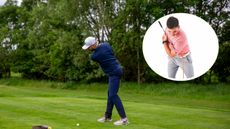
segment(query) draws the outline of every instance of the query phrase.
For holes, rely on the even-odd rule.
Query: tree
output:
[[[1,61],[0,66],[0,76],[10,77],[11,69],[12,68],[10,68],[13,62],[12,61],[12,54],[15,49],[16,45],[16,43],[14,35],[13,35],[15,30],[21,25],[17,23],[20,16],[20,11],[16,5],[16,1],[12,0],[8,0],[3,7],[0,8],[0,26],[1,26],[0,30],[1,34],[0,39],[0,51],[1,49],[0,56]]]
[[[226,81],[228,77],[224,78],[219,69],[224,68],[226,74],[228,74],[228,62],[224,53],[228,53],[229,36],[229,4],[228,0],[223,0],[219,1],[215,0],[185,0],[187,1],[171,0],[139,0],[135,1],[131,0],[50,0],[23,0],[20,7],[16,6],[16,0],[8,0],[6,4],[0,8],[0,31],[3,35],[0,35],[1,47],[0,58],[2,61],[0,67],[10,66],[13,71],[22,73],[23,76],[28,78],[57,80],[62,81],[87,81],[91,80],[104,81],[104,74],[98,65],[89,60],[89,53],[81,50],[85,38],[90,35],[95,36],[101,41],[108,41],[114,49],[114,52],[124,69],[124,80],[128,81],[147,82],[163,82],[165,80],[152,71],[148,66],[144,60],[141,47],[144,35],[150,25],[162,16],[172,13],[185,12],[197,15],[209,22],[217,33],[220,43],[220,56],[217,62],[207,74],[199,78],[201,82],[205,78],[209,77],[209,82],[213,75],[218,75],[221,81]],[[227,65],[222,64],[224,61]]]

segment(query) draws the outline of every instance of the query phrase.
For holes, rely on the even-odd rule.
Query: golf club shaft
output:
[[[158,22],[160,26],[164,32],[166,34],[165,30],[164,30],[162,25],[160,21],[158,21]]]

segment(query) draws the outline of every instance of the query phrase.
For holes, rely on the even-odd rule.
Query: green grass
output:
[[[96,120],[103,115],[106,104],[106,96],[107,84],[94,83],[90,84],[63,83],[48,81],[41,81],[27,80],[19,78],[13,78],[0,80],[0,129],[31,129],[33,125],[38,125],[42,124],[51,126],[54,129],[114,129],[118,128],[133,129],[230,129],[230,86],[226,84],[206,85],[197,85],[185,83],[155,84],[146,84],[138,85],[134,83],[126,83],[122,82],[119,94],[123,101],[130,123],[128,126],[117,127],[110,123],[98,123]],[[114,110],[113,120],[119,119],[119,117],[116,110]],[[78,122],[81,126],[75,126]]]

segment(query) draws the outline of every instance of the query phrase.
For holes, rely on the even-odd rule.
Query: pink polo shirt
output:
[[[173,49],[179,57],[183,57],[190,51],[186,35],[182,29],[180,27],[179,32],[178,34],[174,36],[170,35],[170,32],[169,34],[168,29],[166,29],[166,33],[168,38],[168,41],[171,43],[170,47],[171,45],[170,49]]]

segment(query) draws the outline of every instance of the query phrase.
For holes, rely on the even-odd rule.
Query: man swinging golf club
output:
[[[183,73],[183,79],[184,77],[184,73],[188,79],[194,76],[193,66],[192,61],[191,54],[188,43],[186,35],[182,29],[180,28],[178,19],[172,16],[167,19],[167,29],[165,30],[163,35],[162,38],[165,50],[169,57],[168,66],[168,76],[171,78],[175,78],[177,71],[179,67],[182,69]],[[161,26],[160,22],[159,23]]]
[[[116,108],[121,118],[121,119],[115,122],[114,121],[114,125],[125,125],[129,123],[121,100],[117,93],[118,93],[121,76],[122,76],[123,72],[121,67],[114,55],[113,51],[111,47],[107,42],[99,43],[95,37],[88,37],[85,39],[85,43],[82,49],[87,50],[93,51],[92,56],[91,54],[91,59],[99,64],[104,72],[108,77],[109,79],[108,94],[106,111],[105,112],[104,117],[98,119],[98,122],[111,122],[112,120],[112,111],[114,106],[114,104]]]

